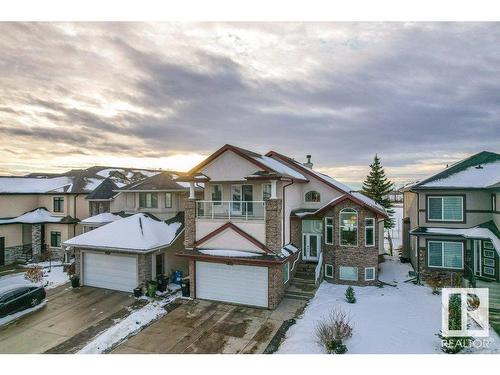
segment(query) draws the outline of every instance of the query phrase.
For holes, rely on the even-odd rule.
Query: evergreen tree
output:
[[[383,167],[377,154],[376,154],[373,162],[370,166],[370,172],[363,183],[363,186],[361,192],[372,199],[381,206],[384,207],[389,217],[384,223],[384,227],[387,229],[393,228],[395,224],[393,219],[394,211],[392,202],[387,197],[388,193],[393,190],[394,184],[386,178]]]
[[[356,302],[356,299],[354,290],[351,285],[346,290],[345,295],[347,302],[352,304]]]

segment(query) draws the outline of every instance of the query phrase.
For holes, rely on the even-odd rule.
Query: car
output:
[[[45,300],[46,296],[45,289],[41,286],[21,285],[23,286],[14,286],[5,288],[0,290],[0,318],[21,311],[37,306]]]

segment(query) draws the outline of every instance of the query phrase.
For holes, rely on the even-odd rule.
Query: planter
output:
[[[167,279],[163,276],[165,275],[158,275],[156,279],[157,283],[157,290],[161,292],[165,292],[167,289],[167,283],[168,285]]]
[[[158,286],[156,281],[149,281],[147,285],[147,293],[148,297],[154,297],[156,293],[156,291]]]
[[[71,280],[70,278],[72,288],[76,288],[80,286],[79,283],[79,277],[77,276],[73,276],[72,278],[71,276]]]
[[[136,298],[138,298],[142,296],[143,295],[143,291],[141,287],[138,287],[133,290],[134,296]]]
[[[183,282],[181,287],[182,291],[182,296],[185,297],[189,297],[190,295],[190,282],[191,281],[187,280],[184,283]]]

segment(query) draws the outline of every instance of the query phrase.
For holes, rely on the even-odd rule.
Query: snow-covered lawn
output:
[[[115,324],[97,336],[78,352],[84,354],[97,354],[102,353],[116,345],[130,336],[136,333],[149,324],[167,313],[164,307],[181,296],[179,291],[162,300],[154,300],[138,310],[132,313],[124,319],[119,321]]]
[[[38,265],[44,267],[44,276],[43,285],[47,284],[46,289],[51,289],[69,282],[69,278],[67,274],[63,271],[63,267],[61,262],[53,261],[51,270],[49,273],[49,262],[42,262],[34,264],[30,264],[26,266]],[[12,274],[0,277],[0,289],[6,287],[13,285],[32,285],[34,284],[24,278],[25,272],[20,273]]]
[[[347,340],[348,353],[386,353],[390,354],[405,353],[441,353],[440,340],[436,335],[441,330],[441,296],[432,295],[430,287],[415,285],[411,283],[404,283],[411,266],[399,262],[396,258],[386,257],[386,261],[381,264],[380,280],[397,285],[397,287],[386,286],[382,288],[374,287],[354,287],[357,300],[356,304],[347,304],[344,295],[347,286],[323,282],[306,309],[302,318],[289,329],[278,353],[325,353],[322,347],[316,343],[315,328],[318,321],[327,316],[334,307],[349,312],[354,330],[352,338]],[[476,352],[487,352],[500,353],[500,337],[490,328],[490,349]]]

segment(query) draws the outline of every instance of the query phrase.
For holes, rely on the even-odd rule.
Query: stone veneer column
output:
[[[39,261],[41,258],[42,245],[41,241],[42,233],[42,224],[33,224],[32,227],[32,256],[34,261]]]
[[[195,221],[196,209],[196,199],[186,199],[184,216],[185,234],[184,245],[186,249],[192,249],[194,246],[196,235],[196,225]]]
[[[271,250],[276,253],[280,253],[282,246],[282,199],[268,199],[266,202],[265,234],[266,241],[265,245]]]

